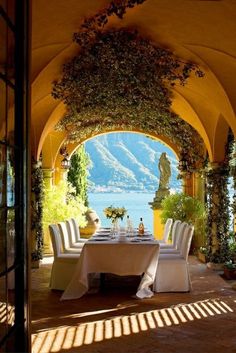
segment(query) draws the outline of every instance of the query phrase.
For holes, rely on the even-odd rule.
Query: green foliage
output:
[[[90,160],[89,156],[86,152],[83,144],[76,151],[73,155],[71,159],[71,166],[68,173],[67,179],[75,189],[75,195],[73,196],[79,196],[86,206],[88,206],[88,197],[87,193],[88,183],[87,178],[89,173],[88,172],[88,168],[90,164]]]
[[[168,50],[153,45],[151,41],[140,36],[136,30],[130,29],[113,29],[104,33],[99,31],[96,35],[96,41],[87,43],[72,60],[64,65],[62,79],[54,84],[52,94],[54,98],[63,101],[67,107],[67,113],[57,125],[57,129],[67,131],[67,139],[72,142],[79,142],[83,139],[100,132],[119,129],[134,130],[140,130],[148,133],[154,131],[158,134],[165,136],[180,147],[180,156],[186,163],[182,164],[182,170],[193,171],[196,167],[196,163],[202,162],[203,148],[203,140],[192,127],[171,111],[172,87],[176,84],[184,85],[193,71],[198,76],[204,75],[195,64],[183,61],[176,57]]]
[[[32,234],[35,238],[33,240],[33,244],[34,248],[35,248],[31,254],[31,258],[34,262],[34,260],[41,260],[43,257],[43,250],[44,246],[43,237],[43,227],[42,223],[43,211],[44,187],[43,178],[43,173],[41,165],[41,161],[37,163],[33,163],[32,167],[31,188],[32,193],[31,196],[31,228]]]
[[[230,270],[236,270],[236,264],[233,263],[232,260],[228,260],[230,261],[226,261],[224,265],[224,267]]]
[[[49,224],[53,223],[57,223],[64,220],[71,218],[75,218],[80,226],[85,226],[86,224],[85,216],[84,215],[87,209],[79,196],[74,197],[73,194],[75,192],[74,188],[65,181],[61,181],[58,185],[54,185],[49,189],[45,190],[45,195],[43,207],[43,219],[44,227],[47,228]]]
[[[109,17],[113,16],[117,16],[119,19],[123,19],[127,9],[132,8],[137,5],[140,5],[147,0],[116,0],[110,2],[105,8],[94,16],[85,19],[83,23],[80,28],[79,32],[74,33],[73,40],[77,43],[82,47],[86,47],[90,43],[95,40],[103,27],[108,23]]]
[[[199,220],[205,220],[206,214],[204,205],[198,200],[183,193],[177,193],[166,197],[162,202],[162,206],[161,219],[164,224],[168,218],[173,218],[174,220],[178,220],[192,224],[196,227],[198,224]]]
[[[230,208],[229,192],[228,187],[228,183],[230,172],[229,160],[232,150],[232,138],[229,133],[227,145],[225,147],[225,159],[223,163],[216,165],[210,166],[206,172],[206,181],[207,209],[208,214],[207,225],[207,237],[208,257],[211,262],[220,263],[230,260],[229,241]]]

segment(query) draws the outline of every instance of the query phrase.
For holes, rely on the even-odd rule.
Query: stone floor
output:
[[[77,300],[60,301],[61,292],[49,290],[48,285],[51,265],[46,263],[42,264],[40,269],[32,270],[32,353],[60,352],[93,353],[191,353],[197,352],[212,353],[236,353],[236,292],[232,288],[233,281],[225,281],[219,272],[211,270],[191,256],[190,261],[190,266],[193,289],[190,293],[163,293],[154,295],[151,299],[138,300],[133,297],[137,283],[137,278],[110,278],[106,283],[104,292],[90,293]]]

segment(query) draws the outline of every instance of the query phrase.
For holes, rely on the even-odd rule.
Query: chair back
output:
[[[71,247],[72,247],[74,243],[75,244],[77,240],[76,239],[74,224],[72,220],[73,219],[70,219],[66,221],[66,225],[69,238],[69,242]]]
[[[66,223],[64,222],[59,222],[58,225],[61,237],[62,243],[62,247],[64,252],[70,248],[70,244],[68,231],[66,225]]]
[[[176,236],[178,231],[178,227],[180,226],[181,222],[180,220],[175,220],[172,227],[171,233],[172,239],[172,243],[174,246],[175,247],[177,246],[176,242],[177,242]]]
[[[187,223],[185,222],[181,222],[178,227],[176,231],[176,240],[175,238],[176,244],[176,248],[180,251],[183,239],[183,237],[184,231],[187,226]]]
[[[62,253],[63,249],[61,239],[61,237],[58,226],[55,224],[51,224],[50,226],[49,224],[49,229],[52,246],[53,248],[54,258],[56,258]]]
[[[190,250],[191,243],[194,231],[194,226],[187,225],[187,226],[184,231],[182,245],[181,243],[181,248],[180,252],[181,254],[184,258],[186,260],[188,259],[188,255]]]
[[[173,219],[169,218],[168,218],[166,222],[164,227],[163,236],[162,240],[165,242],[167,242],[169,237],[170,232],[173,221]]]
[[[80,239],[80,232],[78,224],[79,223],[75,220],[77,219],[71,218],[71,223],[73,224],[75,237],[77,243]]]

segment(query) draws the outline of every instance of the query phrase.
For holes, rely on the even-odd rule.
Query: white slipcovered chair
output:
[[[163,236],[161,240],[159,240],[160,245],[162,243],[167,244],[171,229],[173,221],[173,219],[169,218],[168,218],[165,224],[163,232]]]
[[[76,219],[72,218],[71,219],[71,224],[73,224],[75,237],[75,241],[78,242],[85,242],[89,239],[81,237],[79,227],[77,222]]]
[[[194,230],[194,226],[186,226],[184,231],[182,245],[181,243],[180,254],[160,254],[158,264],[155,280],[153,286],[153,290],[156,292],[188,292],[191,288],[191,284],[188,266],[188,256],[190,248],[192,238]]]
[[[82,250],[84,243],[82,243],[78,246],[80,247],[71,247],[69,235],[67,227],[65,222],[59,222],[58,225],[62,243],[62,249],[63,253],[74,254],[80,254]]]
[[[51,241],[52,243],[54,258],[51,271],[50,283],[49,285],[51,289],[61,290],[65,290],[71,279],[74,273],[75,268],[80,254],[69,254],[63,252],[63,247],[60,233],[58,225],[52,223],[49,227]]]
[[[66,223],[67,231],[69,239],[69,244],[70,248],[77,248],[81,249],[86,241],[88,239],[80,238],[80,234],[79,229],[76,223],[74,222],[77,222],[73,219],[70,219],[66,221]]]
[[[175,220],[172,227],[171,231],[171,235],[172,241],[171,243],[160,243],[160,249],[175,249],[177,248],[178,238],[178,234],[180,230],[179,228],[182,223],[180,220]]]
[[[183,239],[185,238],[183,237],[185,229],[188,225],[186,222],[181,222],[178,226],[176,231],[175,238],[175,246],[171,244],[160,244],[160,253],[163,254],[171,254],[169,253],[176,254],[180,254],[180,251]]]

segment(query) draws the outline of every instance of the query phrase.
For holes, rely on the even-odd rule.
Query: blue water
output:
[[[115,207],[125,207],[128,211],[127,213],[132,221],[134,227],[137,227],[142,216],[145,228],[153,232],[153,212],[148,203],[153,201],[155,194],[149,193],[88,193],[89,201],[89,207],[96,211],[101,221],[103,227],[108,227],[111,225],[111,221],[105,217],[103,213],[103,209],[111,205]],[[121,224],[121,225],[125,226],[125,218]]]

